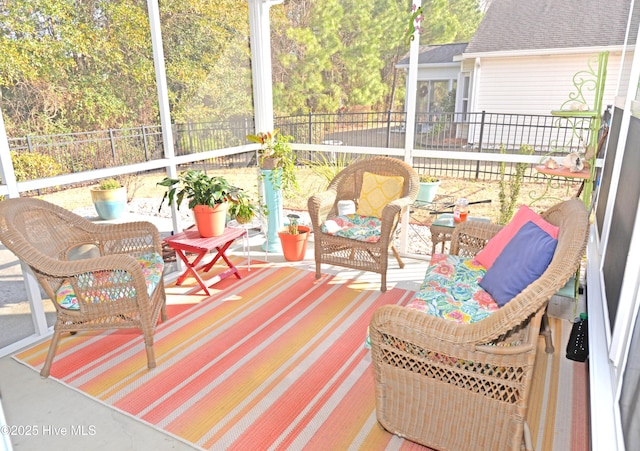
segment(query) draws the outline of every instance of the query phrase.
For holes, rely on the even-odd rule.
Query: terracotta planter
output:
[[[117,219],[125,212],[127,201],[127,194],[125,186],[115,189],[107,189],[91,188],[91,197],[96,211],[101,219],[106,220]]]
[[[218,204],[214,207],[210,207],[205,205],[197,205],[193,208],[193,212],[196,225],[199,232],[202,237],[211,237],[223,235],[226,224],[226,218],[228,203],[224,203],[222,204]]]
[[[288,229],[284,229],[278,233],[281,243],[284,256],[287,261],[299,261],[304,259],[307,247],[307,243],[310,232],[309,228],[305,226],[298,226],[299,234],[297,235],[292,235],[288,233]]]

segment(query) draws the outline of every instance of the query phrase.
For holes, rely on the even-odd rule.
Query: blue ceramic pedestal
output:
[[[282,228],[283,206],[281,189],[275,189],[273,184],[280,185],[281,169],[275,169],[279,172],[273,175],[271,170],[261,170],[262,175],[265,201],[268,211],[267,234],[267,239],[262,248],[267,252],[281,252],[281,246],[278,234],[278,231]]]

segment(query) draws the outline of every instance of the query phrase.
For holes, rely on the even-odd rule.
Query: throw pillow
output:
[[[530,221],[523,225],[497,258],[491,268],[486,273],[479,285],[489,293],[500,307],[504,305],[542,275],[549,265],[553,257],[557,244],[557,239],[553,238],[545,231]]]
[[[402,194],[404,179],[402,176],[386,176],[365,172],[363,175],[363,181],[358,203],[357,214],[363,216],[371,216],[381,218],[384,207],[390,202],[399,198]]]
[[[537,225],[554,239],[558,237],[559,228],[549,223],[531,209],[525,205],[522,205],[511,221],[496,234],[476,256],[476,260],[486,268],[490,269],[499,255],[524,224],[530,221]]]

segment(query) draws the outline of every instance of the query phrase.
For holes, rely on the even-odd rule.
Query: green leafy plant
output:
[[[253,203],[248,195],[242,191],[238,191],[237,200],[229,205],[229,213],[232,219],[234,219],[239,223],[244,224],[248,223],[258,214],[262,214],[266,215],[266,208],[261,205]]]
[[[441,180],[437,177],[431,176],[426,174],[422,174],[421,176],[420,174],[420,182],[425,183],[433,183],[438,182]]]
[[[273,163],[273,167],[270,175],[270,179],[276,189],[281,189],[284,191],[293,189],[298,191],[299,187],[296,179],[295,170],[296,156],[290,144],[293,140],[292,136],[279,134],[279,128],[271,132],[261,132],[255,135],[247,135],[246,137],[250,142],[259,143],[261,146],[258,152],[260,165],[263,166],[267,160],[271,159]]]
[[[505,162],[500,162],[499,171],[499,190],[500,212],[499,224],[507,224],[512,218],[519,196],[524,175],[529,163],[516,163],[516,173],[511,175],[508,184],[505,180],[505,172],[506,166]],[[519,155],[532,155],[534,151],[534,147],[524,144],[522,144],[519,150]],[[502,144],[499,152],[503,155],[507,152]]]
[[[179,207],[186,196],[189,200],[188,208],[193,208],[197,205],[204,205],[213,207],[217,204],[221,204],[228,201],[233,202],[237,202],[241,188],[231,185],[224,177],[218,176],[210,176],[199,170],[188,170],[181,173],[178,178],[165,177],[158,185],[163,186],[167,188],[160,205],[160,209],[166,199],[171,206],[175,203]]]
[[[110,179],[105,179],[100,182],[97,187],[97,189],[104,190],[111,190],[118,189],[122,187],[122,184],[117,180],[113,178],[108,178]]]
[[[39,178],[56,176],[64,173],[62,166],[56,160],[50,156],[34,152],[22,152],[10,151],[11,158],[14,168],[15,176],[17,181],[22,181],[31,180]]]
[[[323,191],[338,173],[359,158],[353,155],[341,152],[333,153],[330,158],[325,153],[319,152],[313,154],[313,158],[305,161],[304,162],[305,167],[311,168],[311,171],[325,181],[325,186],[321,188]]]

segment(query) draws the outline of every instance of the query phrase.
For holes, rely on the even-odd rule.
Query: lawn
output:
[[[497,222],[500,216],[499,185],[498,181],[480,181],[452,178],[443,178],[437,194],[447,194],[453,198],[466,197],[471,203],[490,199],[492,203],[484,203],[470,206],[470,214],[474,216],[482,216],[490,218],[493,222]],[[306,210],[308,196],[322,190],[327,186],[326,180],[309,168],[299,168],[297,174],[300,190],[286,193],[283,201],[285,209]],[[160,199],[166,190],[157,184],[164,176],[163,172],[132,177],[126,182],[130,197]],[[252,168],[232,168],[234,169],[210,170],[209,173],[224,176],[233,184],[241,187],[257,199],[259,178],[257,170]],[[90,193],[87,187],[69,189],[41,196],[44,199],[71,210],[92,205]],[[532,206],[533,210],[541,211],[563,199],[575,196],[579,187],[578,182],[550,188],[545,199],[535,202]],[[541,195],[545,189],[545,183],[522,183],[517,205],[524,204],[530,205],[533,198]],[[428,224],[433,217],[426,212],[415,209],[412,218]]]

